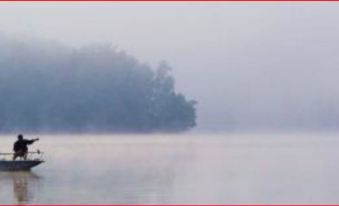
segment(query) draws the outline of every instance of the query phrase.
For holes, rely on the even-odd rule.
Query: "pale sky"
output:
[[[172,66],[177,85],[177,90],[198,101],[198,130],[225,130],[237,128],[275,128],[296,126],[318,128],[327,121],[339,119],[339,3],[301,2],[296,3],[260,2],[247,3],[223,2],[141,2],[25,2],[0,2],[0,32],[10,36],[57,41],[67,45],[77,47],[94,43],[109,43],[126,51],[140,60],[155,65],[161,60],[165,60]]]

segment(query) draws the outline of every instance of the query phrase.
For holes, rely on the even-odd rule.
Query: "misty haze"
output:
[[[280,3],[253,4],[245,3],[240,4],[230,3],[210,4],[206,3],[188,4],[154,3],[149,6],[145,4],[112,4],[108,3],[96,4],[26,4],[19,6],[3,3],[1,9],[1,72],[10,75],[9,71],[27,69],[29,74],[20,73],[18,79],[6,79],[20,88],[20,78],[29,78],[30,73],[40,72],[32,78],[43,78],[36,83],[53,85],[48,78],[62,84],[58,79],[65,79],[73,75],[83,76],[78,81],[86,81],[85,76],[89,75],[96,81],[110,81],[112,94],[106,96],[115,99],[116,80],[110,79],[104,74],[110,70],[112,75],[119,68],[127,74],[132,69],[131,74],[138,76],[140,85],[153,75],[148,73],[147,64],[155,71],[161,61],[165,60],[172,69],[171,75],[175,80],[175,92],[183,94],[187,101],[196,100],[197,130],[201,131],[286,130],[300,131],[311,130],[337,130],[339,92],[337,82],[339,60],[337,59],[339,29],[337,25],[338,14],[336,6],[326,3],[317,3],[313,5]],[[58,129],[58,127],[45,122],[47,114],[33,114],[29,115],[37,122]],[[194,116],[182,121],[185,129],[191,127]],[[98,52],[87,45],[107,45]],[[6,129],[16,125],[11,122],[14,117],[8,117]],[[141,95],[143,88],[131,86],[136,94]],[[113,51],[118,52],[109,58],[108,45],[112,45]],[[139,122],[128,117],[126,124],[116,126],[122,128],[133,121]],[[122,50],[128,53],[127,57],[117,57]],[[92,81],[88,81],[88,87],[100,87]],[[88,88],[83,88],[82,93],[89,93]],[[124,81],[121,72],[117,79]],[[96,72],[95,76],[90,75],[91,70]],[[65,94],[61,86],[59,94]],[[6,89],[7,82],[0,87]],[[122,86],[129,92],[128,85]],[[125,60],[127,65],[119,66]],[[125,84],[139,84],[133,81]],[[118,124],[111,120],[111,125]],[[33,80],[24,84],[37,82]],[[83,60],[83,65],[77,64]],[[49,121],[59,121],[55,118]],[[57,77],[52,75],[57,72]]]
[[[138,132],[165,131],[183,131],[195,126],[195,100],[187,101],[184,95],[174,92],[174,78],[170,75],[171,67],[164,62],[160,63],[156,70],[152,70],[148,65],[140,63],[134,58],[121,51],[115,50],[109,46],[90,46],[79,49],[65,48],[60,45],[45,45],[41,42],[29,43],[6,39],[1,41],[0,55],[3,59],[0,63],[1,72],[0,81],[0,96],[6,97],[6,101],[0,101],[0,131],[5,132],[19,131],[26,132]]]
[[[216,204],[280,204],[339,203],[339,151],[339,84],[337,80],[339,75],[339,6],[329,2],[297,3],[259,2],[248,3],[222,2],[57,2],[2,2],[0,6],[0,204]],[[29,142],[28,150],[15,151],[14,144],[19,133]],[[9,164],[16,168],[33,161],[41,162],[30,171],[8,171]],[[17,161],[14,155],[20,155]]]

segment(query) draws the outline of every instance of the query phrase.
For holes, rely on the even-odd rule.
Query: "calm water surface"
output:
[[[0,203],[12,204],[21,203],[40,204],[47,203],[51,204],[60,203],[78,204],[85,203],[133,203],[258,203],[339,203],[339,134],[306,134],[244,135],[229,134],[225,135],[158,135],[145,136],[117,135],[108,136],[101,135],[41,136],[41,141],[31,147],[31,150],[39,149],[46,152],[45,157],[46,163],[35,168],[30,172],[0,172]],[[10,151],[16,136],[0,136],[0,152]],[[27,135],[28,138],[37,137]]]

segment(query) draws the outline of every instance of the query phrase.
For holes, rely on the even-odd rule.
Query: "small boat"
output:
[[[14,160],[10,159],[13,157],[14,153],[0,153],[0,171],[28,171],[32,168],[44,162],[43,158],[42,157],[43,153],[39,151],[35,152],[28,152],[28,155],[26,160],[22,159]]]

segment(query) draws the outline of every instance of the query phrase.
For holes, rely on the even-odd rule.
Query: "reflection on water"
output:
[[[32,188],[34,188],[40,179],[38,175],[33,172],[0,172],[0,184],[2,185],[9,186],[12,182],[13,192],[13,197],[14,195],[16,202],[14,203],[20,204],[29,203],[34,200],[34,196]],[[8,186],[7,188],[6,186],[5,190],[9,190]]]
[[[5,204],[111,204],[151,204],[188,203],[195,204],[268,203],[339,203],[339,149],[339,135],[263,135],[175,136],[154,135],[150,136],[80,136],[44,136],[39,143],[32,146],[32,151],[38,148],[46,152],[45,163],[34,168],[32,172],[20,173],[0,172],[0,203]],[[0,151],[4,152],[11,148],[13,137],[1,137]]]
[[[18,172],[16,173],[12,173],[11,176],[13,180],[13,185],[14,193],[18,203],[28,203],[33,200],[33,194],[29,191],[30,185],[28,184],[34,184],[34,181],[38,181],[40,177],[35,174],[30,172]]]

